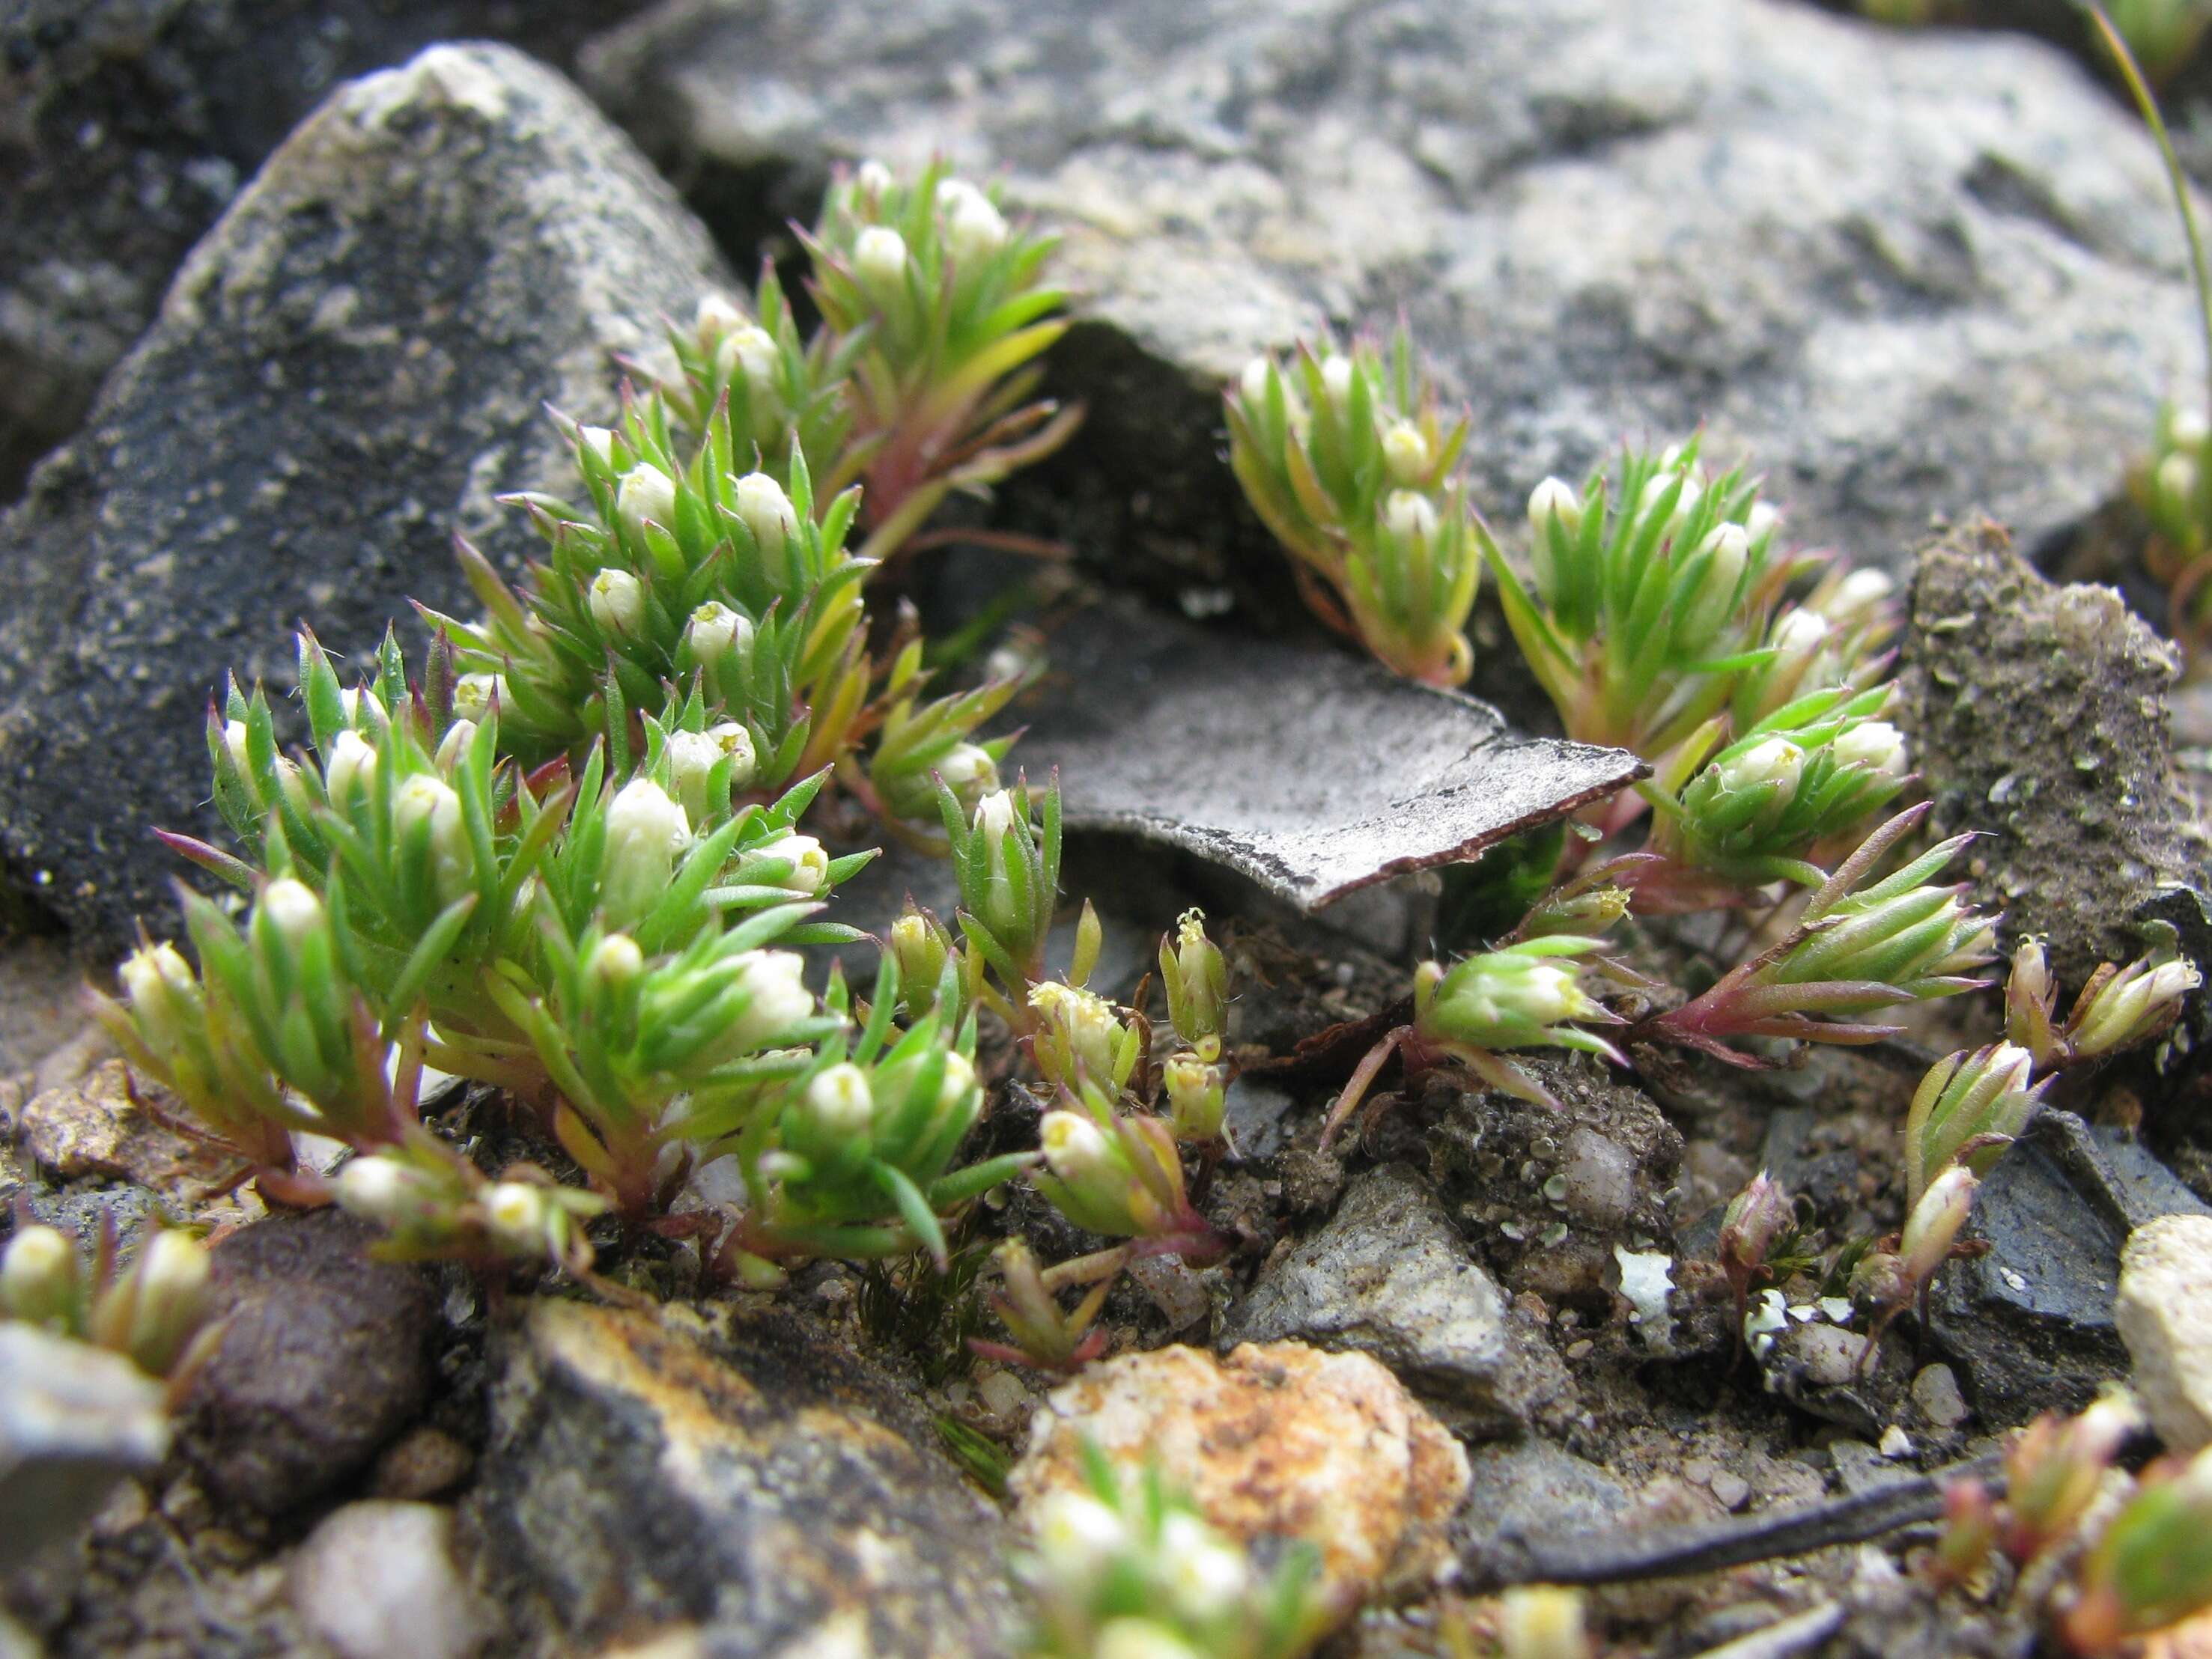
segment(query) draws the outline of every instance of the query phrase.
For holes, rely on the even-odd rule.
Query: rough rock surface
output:
[[[558,75],[504,47],[434,47],[406,66],[347,84],[289,137],[192,255],[163,304],[161,319],[108,383],[83,434],[40,470],[32,493],[0,527],[0,854],[65,921],[118,943],[136,914],[165,912],[174,866],[148,827],[208,828],[203,708],[229,668],[282,687],[293,673],[288,623],[303,616],[341,653],[370,648],[409,598],[468,609],[449,546],[457,528],[511,556],[530,532],[492,501],[502,490],[562,484],[568,465],[542,404],[605,416],[615,403],[610,351],[647,344],[661,313],[684,314],[720,270],[704,236],[641,157]]]
[[[1115,1463],[1133,1473],[1152,1457],[1184,1485],[1209,1522],[1242,1542],[1294,1537],[1312,1543],[1321,1557],[1316,1593],[1340,1614],[1378,1592],[1425,1585],[1449,1559],[1446,1530],[1468,1485],[1467,1454],[1384,1368],[1363,1353],[1327,1354],[1295,1342],[1241,1346],[1223,1359],[1182,1346],[1125,1354],[1094,1365],[1051,1394],[1032,1424],[1030,1448],[1010,1477],[1010,1489],[1025,1510],[1050,1492],[1085,1486],[1081,1448],[1087,1436]]]
[[[0,1571],[20,1566],[45,1547],[66,1539],[92,1517],[124,1476],[154,1469],[168,1449],[169,1432],[161,1387],[121,1356],[19,1322],[0,1323]]]
[[[2191,1454],[2212,1443],[2212,1216],[2171,1216],[2150,1222],[2130,1234],[2124,1251],[2114,1318],[2134,1364],[2135,1383],[2156,1429],[2171,1450]]]
[[[23,1105],[18,1121],[23,1145],[37,1164],[68,1181],[86,1176],[121,1177],[176,1200],[212,1185],[235,1169],[234,1163],[161,1123],[141,1103],[137,1083],[125,1062],[111,1059],[82,1079],[40,1092]]]
[[[423,1503],[368,1500],[346,1504],[321,1520],[292,1559],[288,1570],[288,1595],[307,1626],[345,1659],[470,1659],[490,1636],[492,1620],[462,1577],[452,1554],[453,1517],[450,1510]]]
[[[563,64],[583,34],[638,9],[639,0],[16,0],[0,24],[0,501],[13,498],[32,459],[76,428],[104,375],[149,321],[179,262],[268,153],[337,79],[396,63],[437,40],[504,38]]]
[[[2143,947],[2126,919],[2160,882],[2202,883],[2206,854],[2203,834],[2172,777],[2165,696],[2179,667],[2172,650],[2107,587],[2051,585],[2028,566],[1994,524],[1966,525],[1924,552],[1918,564],[1904,653],[1899,720],[1916,740],[1914,757],[1936,801],[1929,825],[1936,833],[1983,832],[1957,866],[1973,875],[1986,902],[2004,906],[2007,943],[2026,933],[2045,937],[2052,969],[2071,994],[2100,960],[2126,961]]]
[[[1001,1569],[997,1517],[934,1448],[930,1426],[887,1380],[782,1312],[738,1322],[721,1336],[695,1335],[645,1316],[575,1303],[538,1302],[512,1335],[494,1400],[493,1437],[466,1516],[498,1600],[526,1626],[541,1622],[558,1648],[586,1648],[684,1621],[696,1625],[701,1650],[732,1658],[806,1652],[986,1657],[1010,1651],[1011,1607]]]
[[[222,1343],[192,1382],[185,1404],[185,1449],[212,1490],[228,1501],[272,1515],[310,1501],[362,1468],[419,1412],[431,1388],[432,1367],[428,1346],[438,1312],[433,1284],[421,1268],[373,1261],[366,1253],[378,1231],[333,1210],[256,1223],[222,1240],[213,1251],[214,1313],[226,1322]]]
[[[1195,586],[1218,582],[1240,523],[1219,452],[1214,388],[1249,355],[1327,317],[1386,325],[1401,307],[1474,411],[1476,500],[1511,519],[1545,473],[1577,471],[1628,434],[1676,434],[1708,422],[1714,454],[1755,453],[1808,539],[1897,564],[1932,512],[1986,506],[2034,541],[2110,494],[2173,368],[2195,349],[2179,231],[2143,132],[2056,50],[2015,39],[1890,32],[1778,0],[1316,1],[1258,8],[1228,0],[1054,0],[1008,15],[982,0],[874,0],[825,9],[792,0],[672,0],[585,53],[586,82],[708,205],[719,199],[797,207],[831,161],[871,153],[1006,170],[1012,195],[1067,227],[1065,266],[1088,319],[1060,348],[1053,385],[1091,400],[1091,424],[1033,493],[1079,496],[1080,532],[1123,567],[1150,562]]]
[[[1509,1431],[1571,1396],[1572,1382],[1542,1335],[1515,1322],[1502,1291],[1471,1255],[1429,1182],[1407,1165],[1391,1163],[1356,1177],[1327,1226],[1267,1265],[1234,1316],[1236,1339],[1265,1343],[1291,1337],[1325,1347],[1370,1352],[1410,1386],[1439,1401],[1438,1411],[1462,1432]]]
[[[1227,866],[1302,908],[1322,906],[1396,875],[1467,858],[1518,831],[1553,821],[1642,775],[1646,769],[1626,751],[1510,733],[1497,710],[1465,696],[1413,685],[1345,654],[1206,630],[1112,604],[1089,612],[1054,636],[1052,661],[1059,691],[1035,705],[1018,760],[1033,775],[1056,766],[1061,775],[1069,828],[1133,835]]]

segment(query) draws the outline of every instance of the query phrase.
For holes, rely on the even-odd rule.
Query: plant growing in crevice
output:
[[[2059,989],[2049,971],[2040,942],[2029,937],[2014,951],[2006,991],[2007,1038],[2027,1050],[2039,1070],[2053,1071],[2097,1060],[2125,1048],[2154,1042],[2175,1024],[2185,999],[2201,987],[2202,976],[2196,965],[2167,950],[2154,950],[2124,967],[2102,963],[2085,982],[2063,1022],[2054,1022]]]
[[[1225,395],[1231,466],[1255,511],[1291,556],[1301,593],[1316,615],[1407,678],[1448,687],[1466,681],[1474,662],[1465,629],[1481,574],[1480,523],[1453,473],[1469,434],[1464,416],[1447,425],[1436,390],[1417,367],[1409,336],[1401,328],[1386,355],[1371,343],[1303,343],[1285,363],[1255,358]]]
[[[121,1258],[112,1213],[102,1211],[91,1261],[88,1261],[76,1242],[55,1228],[21,1220],[0,1255],[0,1318],[23,1322],[120,1354],[149,1376],[182,1384],[210,1353],[222,1335],[220,1324],[211,1324],[210,1264],[207,1249],[190,1231],[164,1226],[151,1230],[127,1264]]]

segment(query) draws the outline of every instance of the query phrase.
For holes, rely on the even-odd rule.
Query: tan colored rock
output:
[[[1445,1529],[1468,1488],[1469,1467],[1462,1447],[1383,1366],[1363,1353],[1328,1353],[1289,1341],[1237,1346],[1225,1359],[1184,1346],[1124,1355],[1094,1366],[1051,1394],[1032,1425],[1030,1445],[1009,1481],[1024,1516],[1053,1491],[1084,1487],[1080,1449],[1086,1436],[1119,1465],[1135,1471],[1154,1458],[1218,1528],[1246,1543],[1270,1536],[1306,1540],[1321,1555],[1320,1596],[1342,1617],[1376,1595],[1428,1584],[1451,1560]]]
[[[2191,1454],[2212,1442],[2212,1217],[2173,1215],[2153,1220],[2134,1230],[2124,1249],[2113,1319],[2133,1360],[2135,1385],[2160,1437],[2174,1451]]]
[[[125,1178],[159,1193],[183,1198],[213,1185],[234,1171],[234,1162],[166,1126],[147,1106],[141,1091],[145,1088],[122,1060],[108,1060],[81,1079],[42,1091],[22,1107],[21,1121],[25,1147],[39,1164],[67,1179],[92,1176]]]

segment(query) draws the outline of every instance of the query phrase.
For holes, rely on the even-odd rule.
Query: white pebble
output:
[[[308,1627],[346,1659],[468,1659],[480,1650],[490,1634],[489,1615],[455,1566],[451,1552],[452,1514],[442,1505],[369,1499],[347,1505],[327,1516],[301,1547],[291,1565],[287,1587],[293,1605]]]

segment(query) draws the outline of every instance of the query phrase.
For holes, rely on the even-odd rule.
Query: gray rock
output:
[[[2124,1246],[2114,1316],[2133,1363],[2134,1379],[2153,1424],[2170,1450],[2186,1455],[2212,1443],[2212,1217],[2175,1214],[2136,1228]]]
[[[558,75],[504,47],[441,47],[338,90],[291,137],[196,250],[166,299],[159,322],[110,380],[83,434],[40,471],[30,495],[0,526],[0,850],[62,917],[110,944],[126,937],[134,914],[165,914],[175,862],[150,839],[149,825],[210,830],[202,709],[230,667],[282,689],[292,678],[289,625],[306,616],[335,652],[366,651],[410,599],[470,609],[448,544],[458,529],[509,558],[532,538],[492,497],[501,490],[565,484],[568,465],[542,404],[605,417],[615,405],[610,351],[648,344],[660,313],[684,314],[720,268],[704,235],[636,153]]]
[[[215,1316],[224,1321],[222,1342],[193,1380],[185,1402],[185,1449],[219,1497],[267,1514],[279,1513],[310,1501],[362,1468],[420,1412],[433,1381],[429,1341],[439,1316],[433,1282],[421,1268],[374,1261],[365,1254],[378,1231],[334,1210],[253,1224],[223,1240],[213,1251]]]
[[[1296,1338],[1322,1347],[1364,1351],[1384,1363],[1410,1387],[1436,1401],[1446,1420],[1462,1432],[1510,1431],[1571,1395],[1573,1387],[1561,1362],[1538,1335],[1514,1326],[1504,1293],[1469,1252],[1429,1183],[1411,1168],[1393,1163],[1356,1176],[1328,1224],[1264,1269],[1232,1321],[1233,1340],[1266,1342]]]
[[[726,1659],[807,1651],[998,1656],[1011,1652],[1012,1612],[1002,1569],[1003,1525],[935,1449],[928,1423],[884,1376],[785,1313],[739,1319],[718,1337],[631,1312],[574,1303],[538,1301],[509,1335],[493,1401],[492,1437],[464,1522],[474,1532],[476,1561],[515,1620],[564,1652],[684,1620],[698,1626],[698,1651]]]
[[[564,64],[581,35],[638,9],[639,0],[16,0],[0,23],[0,56],[9,79],[7,131],[0,138],[0,501],[13,498],[33,459],[77,426],[103,377],[148,325],[178,264],[264,157],[337,79],[399,62],[437,40],[504,38]]]
[[[1064,691],[1031,711],[1019,758],[1032,777],[1054,765],[1062,772],[1065,820],[1072,830],[1121,833],[1177,848],[1238,872],[1300,908],[1318,908],[1400,874],[1470,857],[1515,832],[1549,822],[1638,778],[1646,769],[1626,751],[1512,735],[1496,710],[1468,696],[1414,685],[1350,656],[1274,641],[1217,634],[1117,604],[1089,611],[1054,636],[1053,666]]]
[[[0,1322],[0,1571],[20,1567],[50,1546],[70,1539],[96,1514],[124,1477],[156,1468],[167,1449],[170,1436],[162,1386],[118,1354],[18,1322]]]
[[[2172,779],[2164,699],[2179,666],[2172,651],[2107,587],[2048,583],[2010,548],[2002,532],[1985,522],[1966,526],[1922,555],[1914,584],[1904,660],[1901,721],[1916,739],[1915,758],[1936,800],[1930,826],[1937,833],[1983,832],[1961,862],[1986,902],[2004,907],[2006,937],[2044,936],[2053,971],[2067,987],[2078,987],[2100,960],[2125,961],[2142,946],[2126,918],[2160,883],[2200,879],[2207,853],[2203,833]]]
[[[1608,1471],[1544,1440],[1531,1439],[1479,1445],[1468,1449],[1469,1485],[1455,1528],[1477,1545],[1496,1539],[1567,1534],[1601,1528],[1626,1514],[1632,1502],[1629,1490]]]
[[[2173,370],[2197,349],[2179,234],[2153,151],[2140,127],[2055,50],[2020,40],[1894,32],[1769,0],[1317,1],[1260,8],[1230,0],[1050,0],[1010,15],[982,0],[872,0],[826,9],[792,0],[673,0],[588,51],[582,72],[605,103],[708,199],[806,201],[829,161],[872,153],[1005,170],[1012,195],[1067,227],[1064,264],[1086,319],[1056,355],[1053,386],[1090,398],[1090,427],[1045,478],[1055,511],[1121,570],[1146,565],[1199,589],[1237,574],[1228,554],[1261,547],[1218,461],[1217,387],[1250,354],[1328,318],[1386,325],[1401,307],[1474,414],[1474,495],[1484,509],[1512,520],[1541,476],[1577,471],[1630,434],[1674,435],[1706,421],[1713,453],[1756,455],[1810,541],[1896,565],[1931,514],[1983,504],[2036,541],[2111,494]],[[1273,553],[1243,568],[1255,586],[1288,586]]]

